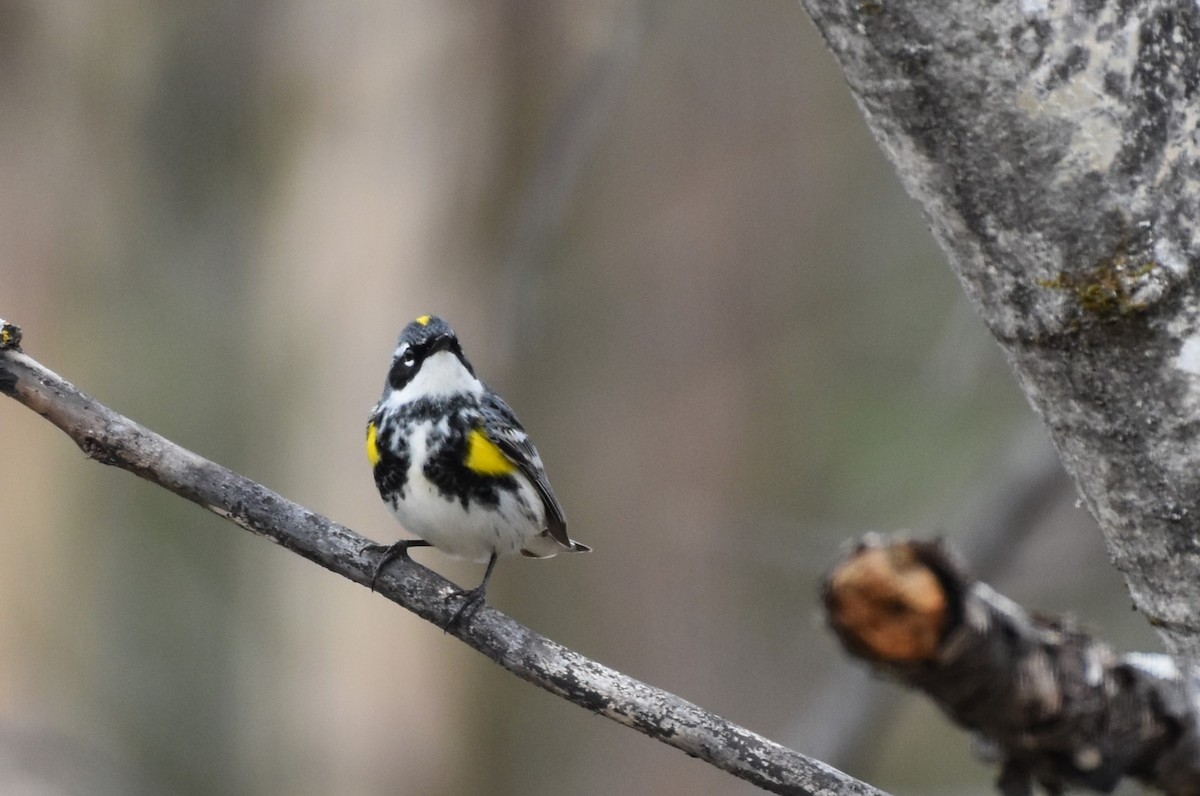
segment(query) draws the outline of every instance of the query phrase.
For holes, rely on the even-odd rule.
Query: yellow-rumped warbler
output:
[[[372,587],[384,567],[413,547],[433,546],[449,554],[488,564],[480,586],[462,593],[465,599],[452,620],[452,624],[470,607],[482,602],[498,556],[519,552],[528,557],[545,558],[562,551],[587,552],[590,548],[568,538],[564,513],[551,488],[539,454],[509,406],[477,377],[450,325],[438,317],[422,315],[402,330],[381,397],[367,424],[366,449],[380,495],[402,526],[422,538],[373,547],[383,550],[372,577]]]

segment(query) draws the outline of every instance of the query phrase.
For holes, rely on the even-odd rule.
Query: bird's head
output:
[[[421,397],[437,397],[462,392],[479,393],[482,388],[452,328],[438,316],[422,315],[408,324],[401,332],[388,374],[385,390],[385,399],[390,396],[402,403]]]

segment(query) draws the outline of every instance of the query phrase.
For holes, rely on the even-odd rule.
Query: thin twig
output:
[[[0,391],[25,405],[64,431],[90,458],[125,469],[194,502],[252,532],[268,538],[331,571],[364,585],[369,584],[375,557],[362,550],[370,541],[345,527],[288,500],[257,483],[188,450],[104,406],[20,351],[18,330],[15,344],[0,345]],[[447,631],[516,675],[593,712],[608,717],[773,793],[806,795],[887,796],[882,792],[825,764],[783,747],[663,690],[651,687],[562,646],[486,605]],[[448,625],[455,604],[447,599],[457,591],[451,583],[410,560],[399,560],[378,578],[377,592],[439,627]]]

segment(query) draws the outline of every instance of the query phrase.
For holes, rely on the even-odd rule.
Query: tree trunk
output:
[[[1200,133],[1200,11],[1193,2],[1091,0],[984,3],[968,0],[932,3],[871,0],[802,0],[841,66],[870,126],[918,202],[972,302],[1003,348],[1104,533],[1113,560],[1126,577],[1136,605],[1162,633],[1176,655],[1196,652],[1200,611],[1200,368],[1200,297],[1194,271],[1200,251]]]

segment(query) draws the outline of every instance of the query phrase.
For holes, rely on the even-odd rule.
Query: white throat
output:
[[[419,398],[437,398],[464,392],[475,395],[481,395],[483,391],[483,384],[469,372],[456,355],[448,351],[438,351],[427,358],[422,364],[416,375],[401,390],[390,393],[384,401],[384,406],[400,406],[411,402]]]

